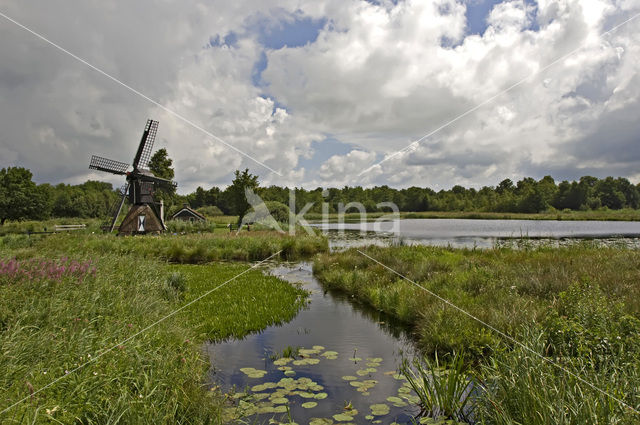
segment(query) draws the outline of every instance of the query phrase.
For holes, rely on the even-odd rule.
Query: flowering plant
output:
[[[0,259],[0,283],[18,283],[25,280],[48,280],[58,282],[65,278],[71,278],[81,282],[88,276],[95,276],[96,272],[96,268],[91,260],[80,262],[64,257],[60,259],[40,259],[36,258],[20,261],[15,258],[7,259]]]

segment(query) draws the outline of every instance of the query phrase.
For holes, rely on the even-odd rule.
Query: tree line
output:
[[[314,203],[309,212],[321,213],[323,203],[327,204],[330,212],[339,212],[340,204],[345,205],[351,202],[360,202],[368,212],[386,211],[376,205],[385,202],[394,202],[400,210],[408,212],[447,211],[537,213],[552,210],[640,209],[640,185],[635,185],[625,178],[608,177],[601,179],[590,176],[585,176],[576,181],[563,181],[557,184],[552,177],[546,176],[539,180],[528,177],[516,182],[506,179],[495,186],[485,186],[480,189],[468,188],[457,185],[447,190],[436,190],[416,186],[398,190],[385,185],[368,188],[357,186],[346,186],[342,188],[319,188],[312,189],[294,188],[296,211],[300,210],[308,203]],[[76,185],[62,184],[54,185],[33,183],[31,171],[20,166],[0,169],[0,223],[4,224],[5,220],[42,219],[65,217],[98,218],[107,216],[119,196],[110,183],[91,181]],[[216,186],[206,189],[199,187],[193,192],[186,195],[165,192],[161,196],[167,205],[169,214],[187,203],[193,208],[207,208],[208,212],[243,216],[250,207],[244,196],[244,189],[250,187],[265,201],[277,202],[288,206],[290,191],[288,187],[275,186],[261,187],[258,178],[247,170],[237,170],[231,184],[224,189]],[[173,169],[165,151],[156,157],[154,173],[161,177],[173,177]]]

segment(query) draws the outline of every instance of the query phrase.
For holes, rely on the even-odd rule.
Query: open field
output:
[[[246,270],[249,264],[220,262],[196,266],[169,264],[170,256],[162,256],[164,246],[178,247],[188,253],[201,248],[210,253],[222,245],[231,245],[235,257],[250,259],[284,249],[287,255],[295,256],[327,247],[323,238],[309,245],[273,235],[257,234],[232,239],[225,235],[158,237],[117,238],[109,235],[10,235],[0,238],[0,343],[3,352],[0,358],[0,412],[26,397],[25,401],[0,414],[0,423],[220,423],[220,408],[224,401],[224,395],[203,386],[209,364],[201,349],[203,341],[242,336],[289,319],[305,304],[306,292],[274,277],[265,277],[259,270],[252,270],[166,320],[161,319],[185,304]],[[70,375],[42,391],[36,392],[66,373]],[[184,257],[185,262],[203,262],[199,257]]]
[[[428,356],[438,353],[441,359],[455,352],[463,354],[479,386],[487,387],[477,403],[477,413],[487,424],[604,423],[638,423],[639,415],[575,378],[579,376],[632,406],[640,406],[640,302],[640,251],[614,248],[598,248],[586,243],[567,248],[469,250],[423,247],[366,248],[367,254],[490,325],[522,342],[529,350],[501,337],[483,325],[353,250],[334,255],[319,255],[314,264],[314,273],[326,287],[340,290],[411,325],[418,343]],[[557,362],[576,375],[569,375],[541,358]]]

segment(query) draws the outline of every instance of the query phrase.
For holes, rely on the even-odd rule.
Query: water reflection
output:
[[[287,346],[311,348],[315,345],[338,353],[334,360],[317,354],[312,357],[320,359],[319,364],[291,366],[295,373],[291,378],[296,379],[303,377],[309,378],[327,393],[327,399],[311,399],[319,404],[315,407],[307,410],[301,406],[310,399],[296,395],[288,396],[290,412],[296,423],[308,423],[312,417],[329,418],[342,412],[344,404],[350,402],[358,412],[355,422],[362,423],[371,412],[370,405],[384,402],[390,406],[390,413],[382,417],[375,417],[385,423],[409,423],[409,415],[417,413],[416,407],[396,407],[387,401],[388,397],[397,395],[404,381],[394,378],[403,354],[413,355],[413,347],[406,329],[383,314],[353,302],[345,295],[324,292],[312,275],[311,264],[304,263],[293,266],[286,265],[273,268],[270,273],[292,282],[302,282],[304,288],[311,291],[309,306],[290,322],[281,326],[273,326],[258,334],[251,335],[242,340],[234,340],[206,346],[212,362],[211,380],[228,391],[235,387],[240,390],[266,382],[278,382],[287,376],[269,357],[275,353],[281,353]],[[360,392],[344,376],[351,376],[357,378],[356,382],[377,381],[371,388]],[[264,378],[250,378],[240,370],[249,367],[266,371]],[[372,359],[380,359],[377,367],[370,368]],[[261,415],[260,420],[267,420],[274,414]]]

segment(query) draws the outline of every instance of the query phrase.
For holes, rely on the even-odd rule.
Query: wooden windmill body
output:
[[[129,165],[125,163],[93,155],[89,167],[90,168],[118,175],[125,175],[127,180],[120,190],[120,198],[113,208],[109,223],[104,226],[106,231],[112,232],[127,197],[131,205],[130,209],[118,229],[118,234],[129,235],[136,234],[157,233],[166,230],[162,201],[157,201],[154,195],[157,188],[175,188],[177,184],[169,180],[156,177],[148,168],[148,164],[158,128],[158,121],[148,120],[132,164],[134,171],[128,171]]]

